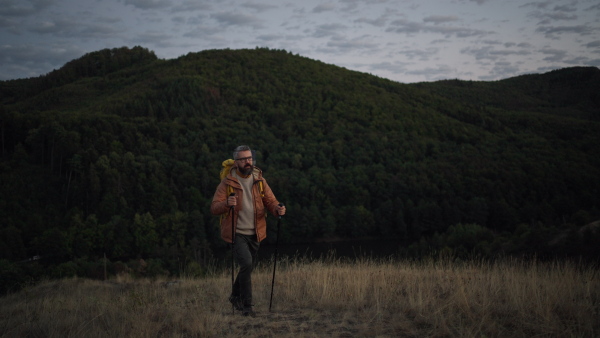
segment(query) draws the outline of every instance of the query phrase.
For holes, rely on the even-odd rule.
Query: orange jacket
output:
[[[237,216],[242,204],[241,199],[243,196],[240,183],[231,173],[231,171],[238,169],[234,166],[226,177],[219,184],[213,197],[210,210],[213,215],[219,215],[226,214],[221,223],[221,236],[227,243],[232,243],[232,222],[230,208],[227,204],[227,198],[231,190],[228,191],[228,186],[232,187],[233,191],[238,197],[238,202],[234,209],[234,226],[237,226]],[[254,181],[252,192],[254,200],[254,221],[257,238],[259,242],[266,238],[266,210],[277,217],[277,207],[279,203],[262,175],[262,171],[255,166],[253,171]],[[259,188],[259,181],[261,181],[263,186],[263,197]]]

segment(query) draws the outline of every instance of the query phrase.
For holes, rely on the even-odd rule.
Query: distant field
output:
[[[259,265],[254,276],[256,318],[242,317],[239,312],[232,316],[232,308],[226,299],[230,291],[230,271],[223,271],[201,279],[134,279],[125,275],[106,281],[75,278],[41,283],[0,299],[0,336],[7,337],[186,337],[226,336],[233,337],[245,335],[268,337],[295,336],[372,337],[420,337],[427,336],[498,337],[594,337],[600,335],[600,282],[597,269],[568,262],[505,261],[500,263],[435,261],[424,262],[372,260],[347,261],[336,259],[321,261],[284,260],[278,263],[272,312],[268,312],[273,265]]]

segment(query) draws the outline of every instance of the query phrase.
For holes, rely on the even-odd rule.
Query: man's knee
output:
[[[253,269],[253,263],[251,258],[249,259],[242,259],[238,262],[241,269],[245,271],[252,271]]]

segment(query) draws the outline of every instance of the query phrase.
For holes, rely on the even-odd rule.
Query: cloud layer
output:
[[[0,0],[0,80],[39,76],[45,74],[86,53],[105,48],[140,45],[155,51],[160,58],[170,58],[207,49],[266,47],[285,50],[321,61],[403,82],[431,81],[450,78],[470,80],[495,80],[527,73],[536,73],[576,65],[600,67],[600,4],[595,0],[494,1],[490,0],[337,0],[327,1],[307,0],[302,2],[282,0],[233,1],[197,0]]]

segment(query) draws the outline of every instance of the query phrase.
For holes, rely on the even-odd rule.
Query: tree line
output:
[[[599,132],[598,68],[576,68],[494,82],[450,81],[415,84],[403,84],[329,65],[280,50],[213,50],[189,54],[173,60],[160,60],[148,49],[127,47],[90,53],[40,78],[5,81],[0,83],[1,100],[0,223],[0,257],[2,270],[20,276],[93,274],[102,259],[134,265],[141,259],[151,262],[152,272],[177,274],[186,269],[201,272],[215,250],[225,247],[219,236],[217,219],[208,212],[221,164],[238,144],[247,144],[256,150],[257,164],[288,211],[280,241],[287,242],[321,239],[376,237],[397,238],[399,247],[421,252],[431,247],[473,251],[476,246],[459,244],[473,232],[492,236],[482,254],[529,252],[537,234],[545,234],[535,250],[550,252],[558,247],[548,244],[557,236],[576,233],[581,227],[600,218],[600,175]],[[585,80],[587,85],[579,100],[570,96],[558,97],[552,93],[580,88]],[[583,238],[568,236],[570,243],[582,244]],[[23,265],[17,264],[35,256],[43,259]],[[559,251],[570,252],[563,240]],[[523,236],[533,236],[529,241],[516,241]],[[270,228],[268,244],[276,236]]]

